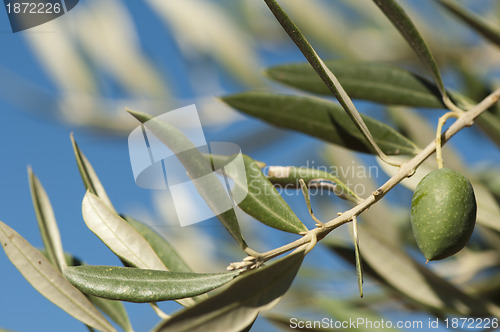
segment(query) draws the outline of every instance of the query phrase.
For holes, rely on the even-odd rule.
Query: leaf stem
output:
[[[170,315],[167,314],[161,310],[158,306],[156,302],[150,304],[155,313],[162,319],[166,319],[170,318]]]

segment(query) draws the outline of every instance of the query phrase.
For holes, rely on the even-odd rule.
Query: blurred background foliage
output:
[[[55,122],[86,137],[85,152],[104,141],[117,139],[121,147],[126,146],[126,137],[138,123],[124,111],[125,107],[158,115],[181,106],[196,103],[209,140],[231,141],[240,145],[245,153],[270,165],[334,165],[342,169],[353,169],[359,165],[378,165],[375,158],[322,143],[305,136],[276,128],[239,114],[213,97],[248,90],[272,90],[304,94],[269,81],[263,74],[265,67],[305,61],[261,0],[147,0],[143,1],[83,0],[69,14],[31,30],[15,35],[29,51],[30,66],[13,61],[14,53],[0,63],[0,94],[2,113],[23,112],[40,119],[41,126]],[[427,320],[430,316],[443,317],[449,314],[473,314],[478,305],[469,296],[474,295],[500,306],[500,206],[500,155],[497,144],[475,126],[457,136],[444,150],[446,164],[466,174],[474,184],[480,208],[478,218],[483,219],[467,248],[452,258],[423,266],[424,259],[416,250],[409,223],[409,204],[415,182],[400,186],[362,215],[361,249],[366,268],[365,299],[359,300],[354,266],[354,253],[348,229],[344,227],[333,233],[307,260],[293,286],[276,309],[257,321],[258,330],[284,326],[287,317],[347,319],[355,314],[366,318],[411,319]],[[280,3],[324,59],[344,59],[392,64],[426,76],[420,62],[395,29],[370,0],[285,0]],[[478,101],[500,85],[500,45],[493,44],[435,1],[404,0],[400,1],[424,36],[435,56],[447,87]],[[125,212],[151,224],[173,243],[181,254],[197,272],[221,271],[228,263],[243,258],[223,229],[215,222],[179,229],[169,192],[138,191],[125,193],[118,187],[112,200]],[[395,106],[387,107],[363,101],[355,101],[360,111],[393,126],[421,147],[433,139],[437,119],[445,111],[436,109],[413,109]],[[244,235],[253,248],[263,251],[294,240],[295,236],[266,228],[241,213],[240,222]],[[500,1],[456,1],[491,25],[500,31]],[[347,207],[346,203],[328,196],[312,198],[315,211],[321,220],[328,220]],[[388,178],[382,169],[370,177],[347,173],[342,177],[352,185],[360,184],[364,197]],[[313,226],[300,193],[295,191],[283,196],[309,228]],[[123,163],[110,168],[96,169],[104,183],[115,171],[132,183],[131,167]],[[97,163],[110,163],[111,151],[99,150]],[[149,314],[135,328],[151,327],[155,322]],[[58,186],[58,178],[49,172],[43,182]],[[499,107],[489,111],[500,120]],[[64,194],[60,191],[54,201],[64,201]],[[434,161],[430,160],[422,167],[435,168]],[[72,230],[63,226],[62,239]],[[3,220],[15,228],[17,221]],[[129,304],[128,310],[137,310],[138,305]],[[131,207],[121,202],[137,201]],[[70,212],[80,219],[78,209]],[[58,153],[72,155],[69,149]],[[35,234],[35,220],[30,225]],[[9,305],[4,298],[1,307]],[[16,48],[4,52],[20,52]]]

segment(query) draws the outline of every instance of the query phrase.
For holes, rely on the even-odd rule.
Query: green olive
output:
[[[455,170],[443,168],[431,172],[424,177],[418,185],[412,199],[411,216],[412,229],[415,239],[420,250],[428,261],[446,258],[458,252],[466,245],[472,234],[475,224],[477,207],[473,188],[467,178]]]

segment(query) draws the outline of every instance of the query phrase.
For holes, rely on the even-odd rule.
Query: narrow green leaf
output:
[[[455,286],[415,261],[398,248],[392,245],[389,240],[363,224],[359,228],[359,232],[363,240],[360,244],[360,250],[365,262],[391,286],[412,300],[427,307],[445,313],[461,314],[465,316],[486,315],[499,316],[500,308],[482,299],[472,297],[463,292]]]
[[[15,231],[2,222],[0,222],[0,243],[10,261],[12,262],[30,284],[40,293],[50,301],[62,309],[75,318],[88,325],[102,331],[116,331],[111,325],[83,294],[67,281],[64,277],[38,250],[33,247]]]
[[[28,175],[31,194],[35,212],[38,224],[44,245],[47,251],[47,255],[50,262],[61,271],[66,264],[59,229],[55,217],[53,209],[48,196],[42,185],[38,179],[33,173],[31,167],[28,167]]]
[[[311,97],[284,95],[267,92],[254,91],[227,96],[221,99],[229,105],[245,113],[263,120],[274,125],[295,130],[347,148],[363,152],[372,153],[370,146],[343,110],[335,103],[322,99]],[[417,153],[418,149],[413,143],[390,127],[383,123],[362,114],[364,120],[378,145],[387,154],[407,154],[412,155]]]
[[[269,265],[242,274],[225,286],[217,293],[191,307],[181,311],[158,325],[154,330],[163,332],[170,331],[180,332],[185,331],[238,331],[244,329],[254,320],[261,311],[267,310],[274,306],[289,288],[304,258],[304,250],[293,253]]]
[[[87,191],[82,204],[82,209],[84,221],[91,231],[95,233],[115,254],[128,263],[136,267],[145,269],[162,270],[167,270],[162,262],[148,243],[131,225],[114,213],[114,212],[105,202],[95,195]]]
[[[190,297],[202,294],[224,285],[236,276],[240,272],[210,273],[176,272],[141,269],[123,267],[103,266],[77,266],[64,269],[64,274],[71,283],[84,293],[112,300],[117,300],[140,303],[146,303],[179,299]]]
[[[445,0],[438,0],[438,3],[441,5],[451,13],[472,28],[481,35],[488,40],[493,43],[500,46],[500,29],[484,19],[484,18],[470,11],[455,1]]]
[[[200,182],[194,182],[198,191],[211,209],[233,237],[243,249],[248,248],[241,234],[236,214],[233,208],[219,214],[220,203],[228,200],[227,195],[225,190],[212,170],[210,163],[184,134],[179,130],[173,126],[150,115],[143,113],[129,110],[127,111],[138,120],[177,156],[191,178],[194,179],[204,176],[203,186]]]
[[[355,98],[390,105],[396,105],[442,109],[446,108],[441,99],[438,88],[428,80],[410,72],[390,65],[383,64],[369,63],[347,60],[333,60],[325,62],[327,66],[337,73],[339,80],[351,97]],[[273,80],[304,91],[324,95],[331,95],[329,91],[308,63],[296,63],[269,68],[265,73]],[[496,144],[500,146],[500,119],[492,113],[486,112],[475,120],[481,128]],[[449,94],[462,108],[466,109],[476,103],[467,97],[455,92]]]
[[[130,224],[149,244],[169,271],[184,272],[192,272],[192,270],[171,244],[166,239],[144,223],[140,222],[133,218],[128,216],[122,216],[122,218]]]
[[[386,160],[386,156],[372,136],[372,134],[365,123],[363,118],[355,107],[350,98],[336,77],[326,65],[313,48],[299,29],[275,0],[264,0],[271,11],[283,28],[299,49],[329,89],[337,99],[356,127],[368,143],[368,148],[382,158]]]
[[[280,187],[297,189],[300,188],[299,180],[303,179],[309,188],[316,186],[320,188],[325,188],[335,193],[339,197],[350,201],[354,203],[360,202],[360,198],[336,176],[331,173],[318,169],[312,169],[304,167],[286,166],[269,166],[267,178],[276,186]]]
[[[86,294],[85,294],[88,299],[98,308],[112,320],[126,331],[128,332],[133,331],[128,315],[122,303],[118,301],[113,301],[104,299]],[[79,259],[69,253],[65,252],[64,254],[66,266],[74,266],[87,265]],[[46,250],[40,250],[40,251],[44,257],[48,258],[48,254]]]
[[[70,136],[78,168],[83,182],[86,189],[103,200],[107,206],[114,210],[113,206],[105,190],[93,168],[89,161],[81,151],[76,142],[74,138],[73,134]]]
[[[351,98],[366,100],[384,104],[436,108],[444,108],[439,91],[433,83],[424,78],[405,70],[391,65],[347,60],[331,60],[325,62],[328,68],[335,72],[340,82]],[[308,63],[295,63],[273,67],[266,70],[266,75],[276,81],[301,90],[323,95],[330,95],[330,92]]]
[[[238,169],[234,168],[230,168],[226,170],[226,174],[233,180],[237,188],[232,190],[244,190],[246,187],[248,191],[246,197],[237,205],[244,211],[259,221],[271,227],[284,231],[297,234],[301,232],[307,231],[307,227],[298,218],[273,185],[262,172],[257,162],[247,155],[243,155],[243,161],[245,168],[245,174],[239,174]],[[219,164],[226,164],[225,160],[231,156],[212,155],[210,156]]]
[[[252,322],[242,329],[238,331],[240,332],[249,332],[252,328],[255,322],[255,320],[258,318],[255,318]]]
[[[443,98],[447,95],[440,74],[439,69],[429,48],[413,23],[404,10],[393,0],[373,0],[391,22],[406,40],[420,59],[430,72]]]

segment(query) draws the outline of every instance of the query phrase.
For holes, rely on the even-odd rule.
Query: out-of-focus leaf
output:
[[[366,225],[359,225],[360,240],[360,249],[364,261],[393,287],[412,300],[427,307],[443,313],[453,313],[467,316],[482,315],[488,315],[499,316],[500,308],[487,301],[469,296],[453,285],[430,270],[417,263],[399,248],[393,246],[386,236],[383,237]]]
[[[347,301],[342,301],[337,299],[331,298],[320,297],[315,301],[318,308],[321,308],[329,317],[333,317],[338,321],[353,321],[360,322],[353,330],[361,332],[364,331],[370,332],[374,330],[361,322],[372,322],[384,320],[381,316],[373,310],[356,305]],[[382,331],[397,331],[397,328],[381,328]]]
[[[348,60],[330,60],[325,62],[328,68],[335,72],[340,82],[351,98],[366,100],[384,104],[437,108],[444,108],[439,92],[435,85],[426,79],[410,72],[391,65],[374,63],[370,63]],[[330,95],[331,93],[308,63],[295,63],[272,67],[266,70],[266,75],[276,81],[301,90],[323,95]]]
[[[325,161],[336,169],[338,175],[344,183],[349,183],[351,188],[361,197],[365,197],[369,195],[378,188],[376,181],[379,177],[379,167],[365,164],[352,152],[337,146],[330,145],[325,147],[324,156]],[[361,222],[369,224],[380,232],[387,235],[397,243],[403,245],[403,241],[402,227],[399,223],[398,212],[396,207],[387,203],[386,200],[379,200],[376,204],[372,205],[368,210],[363,212],[360,216]],[[403,212],[407,215],[407,209]]]
[[[483,185],[487,187],[491,193],[495,196],[496,200],[500,203],[500,168],[495,168],[482,170],[479,174],[477,174],[479,178]]]
[[[424,40],[411,20],[395,0],[373,0],[375,3],[398,30],[415,52],[430,72],[440,92],[443,97],[447,95],[440,74],[439,69],[431,52]]]
[[[477,123],[481,128],[492,140],[494,142],[500,147],[500,117],[494,114],[487,112],[483,112],[476,120]]]
[[[284,331],[307,332],[333,332],[341,330],[320,327],[316,328],[312,327],[307,327],[306,323],[311,321],[311,319],[300,319],[296,317],[291,317],[279,314],[273,313],[268,313],[263,316],[272,323]]]
[[[127,313],[125,308],[122,302],[104,299],[102,298],[86,294],[87,297],[93,305],[94,305],[98,308],[114,322],[119,326],[126,332],[133,332],[133,329]]]
[[[83,153],[82,153],[75,140],[72,133],[70,136],[76,160],[79,171],[85,188],[95,195],[96,195],[109,207],[114,210],[113,206],[92,166],[88,160]]]
[[[274,125],[295,130],[347,148],[363,152],[373,153],[369,144],[342,108],[333,102],[312,97],[284,95],[267,92],[254,91],[231,95],[221,98],[227,104],[245,113],[263,120]],[[390,127],[383,123],[362,114],[363,119],[378,145],[387,154],[416,154],[419,150],[413,143]]]
[[[353,247],[349,242],[337,239],[332,239],[331,237],[323,240],[320,243],[326,247],[340,257],[345,261],[355,267],[356,263],[355,258],[355,251]],[[385,281],[368,265],[364,264],[363,269],[364,275],[374,279],[379,282],[385,287]],[[361,259],[364,258],[360,255]],[[362,301],[366,300],[365,297]]]
[[[89,301],[85,296],[66,280],[63,276],[43,255],[16,232],[2,222],[0,222],[0,243],[10,261],[12,262],[25,278],[36,290],[53,303],[75,318],[88,325],[102,331],[116,331],[102,315]]]
[[[296,234],[307,231],[307,227],[304,225],[277,191],[273,185],[262,172],[257,162],[247,155],[243,155],[243,160],[245,168],[245,174],[240,174],[236,168],[230,168],[226,170],[226,174],[230,177],[239,188],[248,188],[248,194],[238,205],[241,209],[259,221],[271,227],[284,231]],[[217,160],[218,164],[222,164],[224,159],[230,158],[211,154],[212,160]]]
[[[64,276],[76,287],[84,293],[112,300],[117,300],[140,303],[147,303],[187,298],[205,293],[221,286],[233,279],[240,272],[210,273],[176,272],[140,269],[123,267],[103,266],[77,266],[64,269]]]
[[[170,271],[181,272],[192,272],[192,270],[171,244],[166,239],[144,223],[140,222],[133,218],[128,216],[122,216],[122,218],[130,224],[149,244],[156,253],[163,263]]]
[[[196,179],[203,176],[204,182],[194,182],[198,191],[211,209],[233,237],[243,249],[248,248],[241,234],[237,218],[234,209],[230,209],[222,213],[219,212],[220,202],[224,202],[228,199],[226,191],[222,186],[215,174],[212,173],[212,168],[209,162],[194,145],[182,132],[173,126],[163,121],[148,114],[129,110],[127,111],[136,118],[176,155],[192,179]]]
[[[470,11],[464,7],[460,5],[457,1],[443,0],[438,0],[439,5],[440,4],[452,14],[458,18],[463,22],[469,26],[489,41],[500,46],[500,29],[487,21],[482,17]]]
[[[180,47],[181,51],[185,53],[186,58],[192,58],[196,55],[210,55],[237,78],[244,83],[251,85],[259,84],[260,80],[258,73],[259,64],[253,47],[251,47],[252,42],[247,34],[231,19],[231,15],[227,15],[225,8],[218,3],[196,0],[184,0],[180,2],[176,2],[157,0],[146,1],[171,29]]]
[[[478,101],[483,99],[491,93],[493,92],[492,88],[487,80],[484,79],[483,75],[479,72],[477,72],[476,64],[474,60],[472,59],[461,57],[457,57],[456,59],[452,58],[450,59],[451,63],[450,64],[455,70],[459,77],[460,82],[465,95],[472,100]]]
[[[95,233],[115,254],[128,263],[136,267],[145,269],[162,270],[167,270],[160,259],[145,239],[130,225],[124,220],[117,215],[97,196],[87,191],[82,204],[83,219],[91,231]]]
[[[256,322],[254,321],[258,318],[255,318],[253,321],[244,328],[239,331],[240,332],[248,332],[252,329],[253,325]]]
[[[342,106],[342,107],[348,115],[355,126],[362,135],[368,144],[369,149],[386,160],[384,152],[373,137],[363,118],[356,108],[351,99],[342,86],[333,72],[328,68],[309,42],[307,40],[300,30],[275,0],[264,0],[267,5],[277,20],[308,61],[325,84]]]
[[[189,308],[181,311],[158,325],[154,330],[163,332],[170,331],[236,331],[246,328],[257,316],[262,311],[267,310],[274,306],[289,288],[304,258],[304,250],[293,253],[269,265],[242,274],[217,293]]]
[[[47,251],[47,255],[50,262],[61,271],[66,264],[60,234],[55,217],[53,209],[48,196],[42,185],[38,179],[33,173],[30,166],[28,172],[29,181],[31,194],[37,220],[44,245]]]
[[[269,166],[267,177],[275,186],[287,188],[300,188],[299,181],[301,178],[310,187],[315,186],[322,188],[326,188],[334,192],[339,197],[350,201],[357,204],[361,199],[335,175],[324,171],[320,169],[312,169],[304,167],[286,166]],[[326,181],[323,186],[322,181]]]
[[[482,225],[500,232],[500,207],[491,193],[482,185],[476,181],[472,180],[471,182],[473,186],[477,204],[477,222]],[[417,169],[414,175],[401,181],[401,184],[413,191],[415,191],[418,184],[426,175],[437,167],[432,167],[427,164],[422,164]],[[379,165],[390,177],[397,173],[398,169],[381,161],[380,159],[376,159]],[[396,156],[396,158],[404,162],[409,158]]]
[[[282,5],[294,20],[298,26],[300,26],[304,34],[309,36],[312,41],[318,43],[322,50],[328,51],[348,57],[356,57],[350,44],[345,42],[344,35],[349,33],[352,26],[349,25],[350,17],[348,18],[343,11],[337,10],[328,4],[317,0],[308,1],[306,8],[301,0],[282,1]],[[337,32],[332,35],[331,31]]]
[[[91,61],[101,71],[106,71],[125,89],[132,95],[155,99],[163,98],[167,100],[171,99],[168,89],[161,75],[141,48],[141,43],[131,13],[125,4],[119,1],[100,1],[89,3],[79,8],[75,16],[81,29],[77,29],[71,26],[63,26],[62,30],[68,30],[72,32],[71,38],[77,42],[69,42],[70,45],[76,44],[80,47],[74,47],[76,51],[83,54],[84,58]],[[105,13],[113,13],[111,18]],[[98,77],[99,73],[94,74]]]

